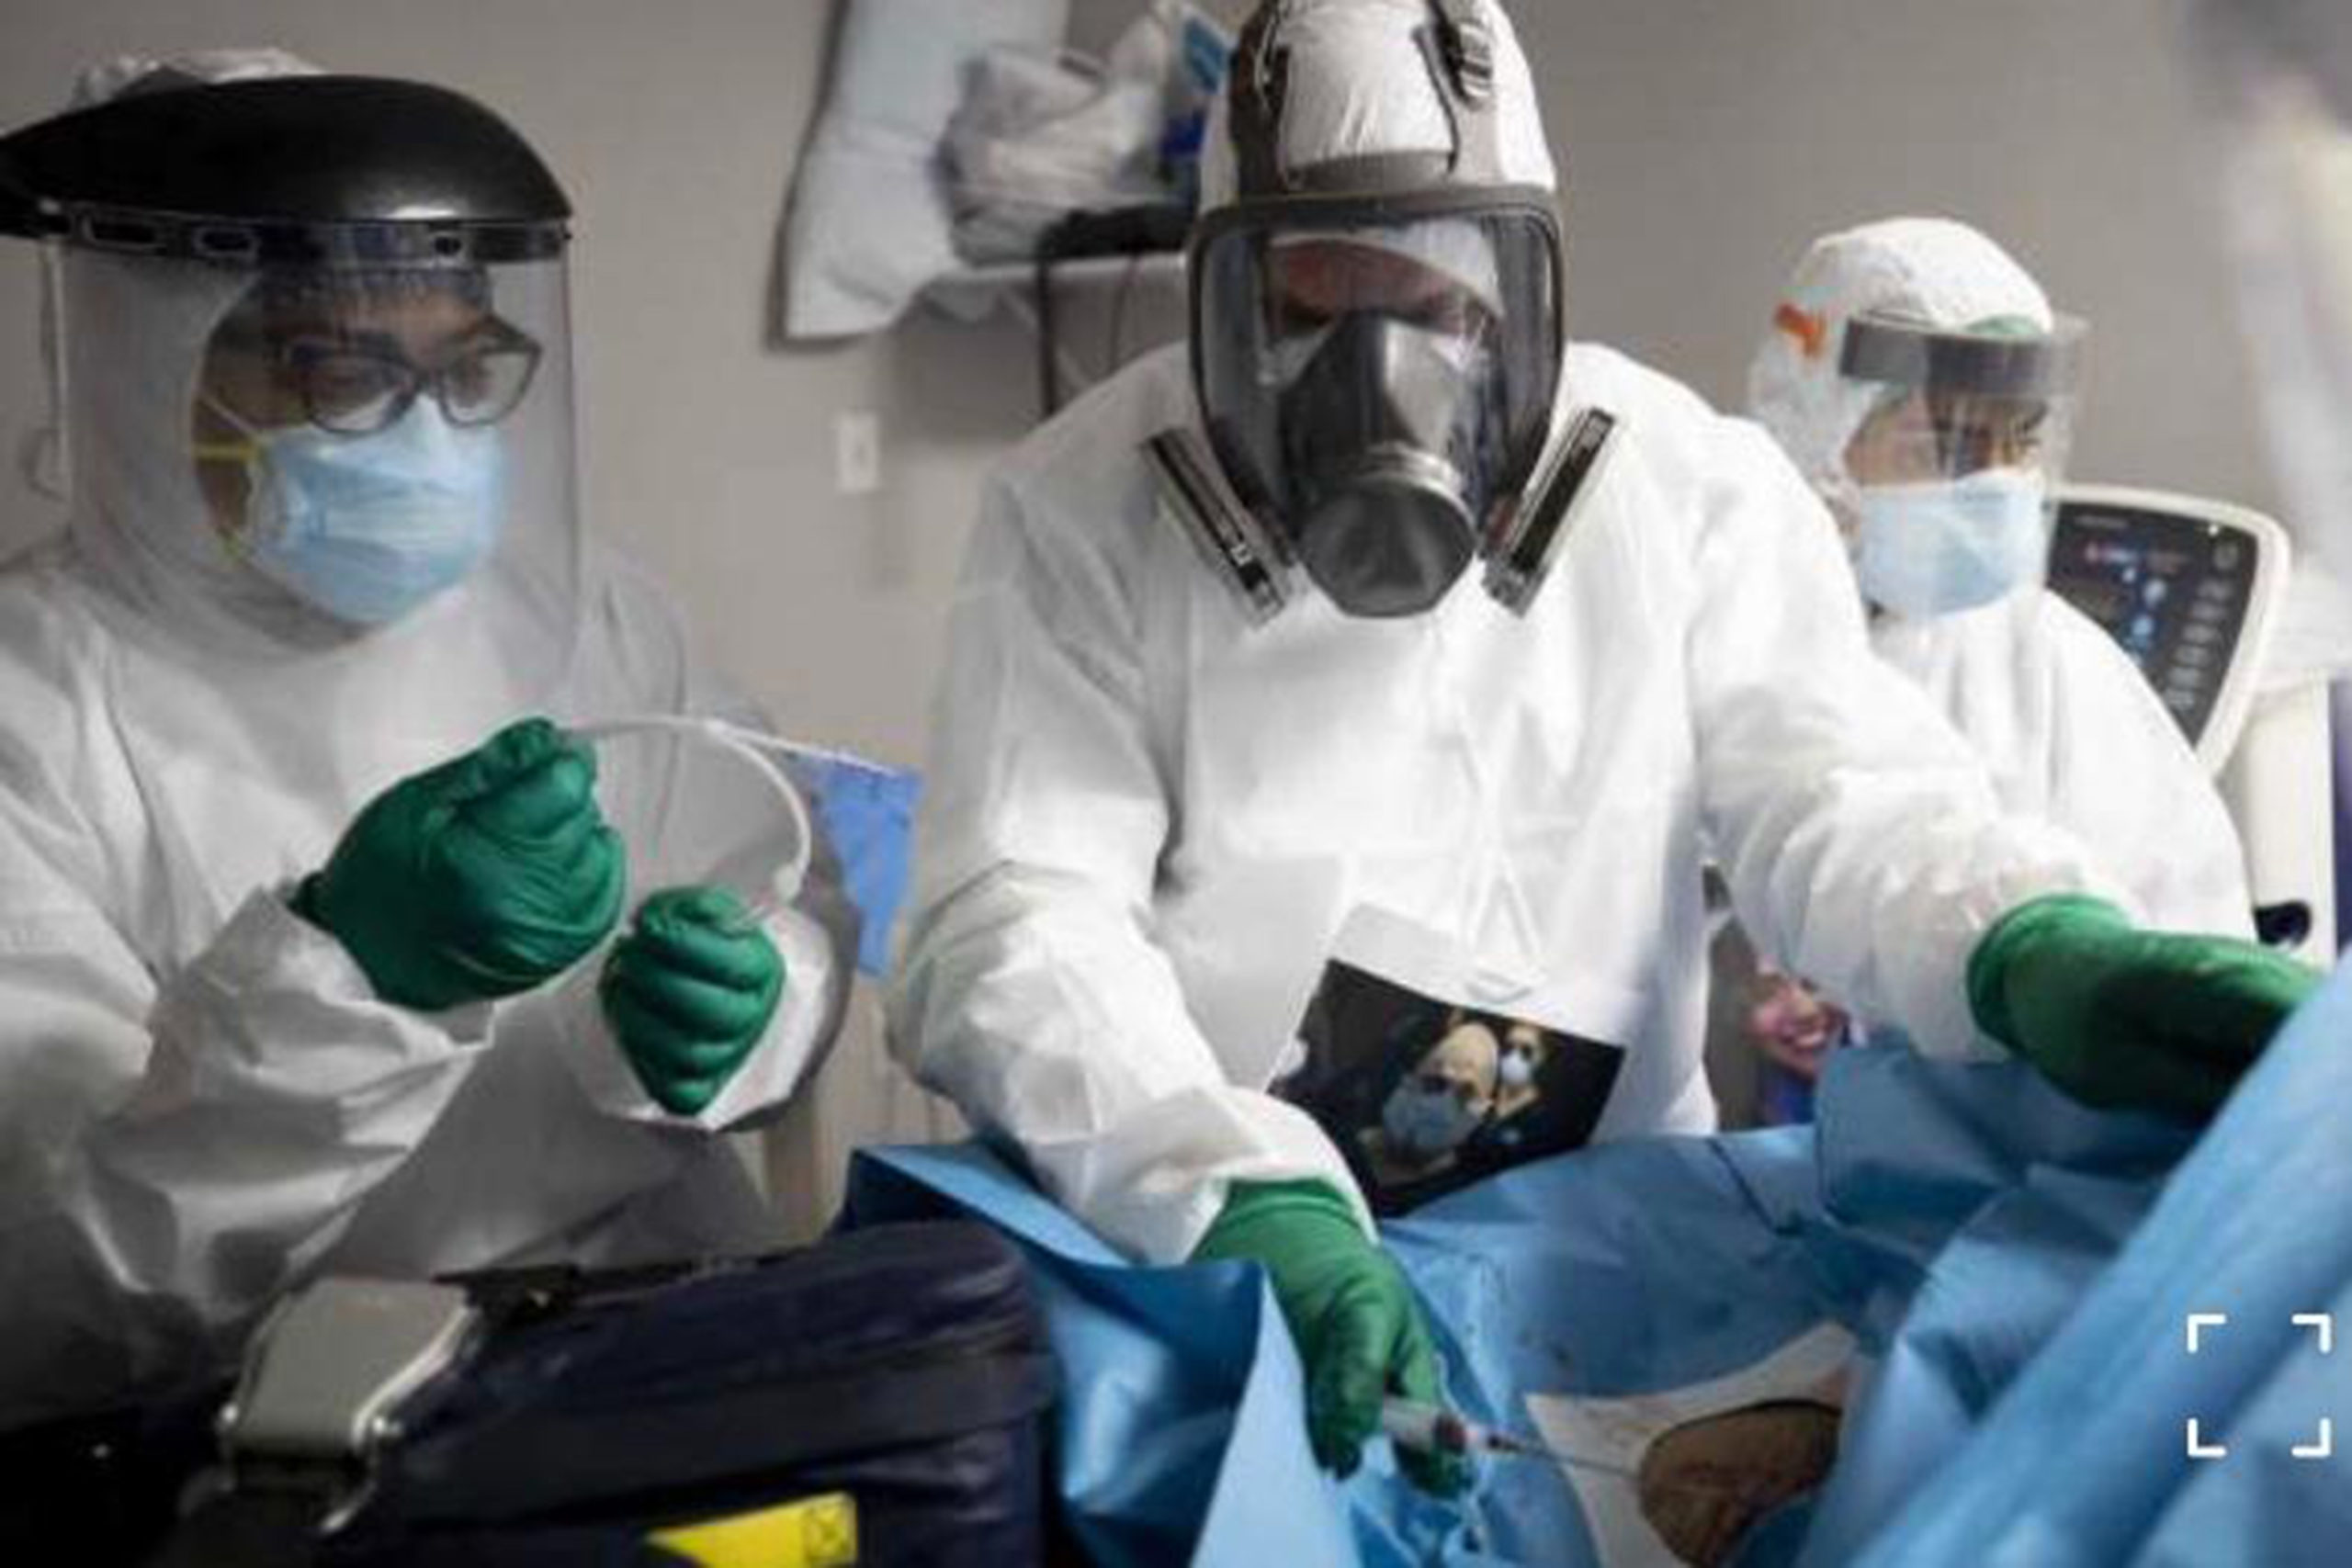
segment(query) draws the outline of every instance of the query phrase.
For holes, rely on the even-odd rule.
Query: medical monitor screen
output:
[[[2220,524],[2167,512],[2076,501],[2062,504],[2052,547],[2049,585],[2079,611],[2106,629],[2133,659],[2194,747],[2210,722],[2245,629],[2256,575],[2256,547],[2249,536]]]

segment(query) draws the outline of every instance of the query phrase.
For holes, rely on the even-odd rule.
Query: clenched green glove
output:
[[[742,901],[728,888],[705,886],[667,889],[649,897],[638,909],[631,931],[616,945],[600,979],[600,998],[606,1017],[642,1085],[659,1104],[674,1114],[694,1115],[710,1103],[758,1043],[775,1011],[786,980],[783,960],[764,931],[748,919]]]
[[[625,878],[623,848],[595,804],[594,752],[541,717],[511,724],[470,753],[398,783],[372,800],[348,828],[323,869],[304,880],[294,899],[295,911],[341,942],[383,1000],[427,1011],[510,995],[546,981],[587,955],[614,926],[622,906]]]
[[[2071,1097],[2095,1107],[2146,1109],[2197,1122],[2209,1118],[2290,1014],[2320,981],[2317,973],[2292,959],[2238,939],[2143,931],[2105,900],[2064,894],[2033,899],[2007,913],[1981,940],[1967,965],[1967,991],[1977,1026],[2021,1055]]]
[[[1247,1258],[1265,1267],[1306,1370],[1308,1434],[1319,1462],[1343,1476],[1354,1472],[1363,1442],[1379,1429],[1382,1400],[1390,1393],[1431,1404],[1441,1399],[1436,1358],[1418,1303],[1394,1263],[1363,1232],[1347,1201],[1324,1181],[1308,1179],[1276,1183],[1235,1183],[1218,1217],[1194,1250],[1194,1261]],[[1399,1453],[1400,1462],[1418,1485],[1443,1496],[1457,1494],[1467,1482],[1467,1467],[1458,1456]]]

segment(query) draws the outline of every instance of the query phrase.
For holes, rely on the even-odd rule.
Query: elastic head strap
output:
[[[45,405],[43,421],[23,434],[17,453],[19,478],[35,492],[62,502],[71,501],[71,452],[69,444],[67,375],[63,318],[63,279],[58,247],[45,243],[39,248],[40,299],[38,345],[41,358]]]
[[[640,733],[670,734],[705,741],[738,758],[763,778],[775,792],[795,829],[797,842],[792,859],[781,871],[774,895],[756,892],[748,911],[752,924],[775,913],[776,907],[798,897],[813,858],[816,834],[809,811],[798,790],[775,755],[796,750],[790,741],[713,716],[650,713],[567,726],[570,735],[589,743]]]
[[[1244,199],[1279,194],[1291,187],[1281,163],[1280,139],[1288,69],[1287,51],[1276,47],[1289,7],[1286,0],[1265,0],[1245,26],[1237,42],[1228,87],[1229,133],[1235,149],[1239,193]]]
[[[1454,147],[1448,172],[1449,183],[1467,185],[1501,184],[1496,107],[1494,44],[1491,28],[1477,0],[1430,0],[1435,21],[1418,31],[1417,38],[1451,123]]]
[[[1473,186],[1501,185],[1493,32],[1478,0],[1430,0],[1431,20],[1414,34],[1448,119],[1453,143],[1445,166],[1444,183]],[[1291,7],[1289,0],[1265,0],[1245,26],[1237,43],[1228,89],[1228,131],[1235,152],[1239,197],[1246,200],[1281,196],[1315,186],[1295,176],[1282,162],[1281,141],[1289,60],[1279,39]],[[1358,170],[1380,166],[1376,160],[1349,161]]]

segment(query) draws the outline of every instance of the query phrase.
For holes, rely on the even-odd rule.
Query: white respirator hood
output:
[[[1971,227],[1948,219],[1907,217],[1882,220],[1825,236],[1811,246],[1781,296],[1770,328],[1752,361],[1748,384],[1748,413],[1770,431],[1815,490],[1834,500],[1851,500],[1852,481],[1845,468],[1845,450],[1871,412],[1882,388],[1847,378],[1839,370],[1847,326],[1859,316],[1881,317],[1939,331],[1957,331],[1999,318],[2021,321],[2046,333],[2056,319],[2047,297],[2023,267],[1994,241]]]

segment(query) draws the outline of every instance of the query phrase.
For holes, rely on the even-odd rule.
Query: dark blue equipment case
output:
[[[962,1222],[877,1226],[765,1258],[616,1271],[533,1269],[459,1279],[480,1319],[467,1350],[401,1402],[361,1465],[311,1492],[232,1457],[228,1484],[185,1525],[161,1561],[172,1565],[298,1561],[324,1568],[770,1562],[783,1568],[922,1568],[1044,1562],[1048,1558],[1045,1417],[1055,1397],[1056,1370],[1017,1251],[991,1229]]]

